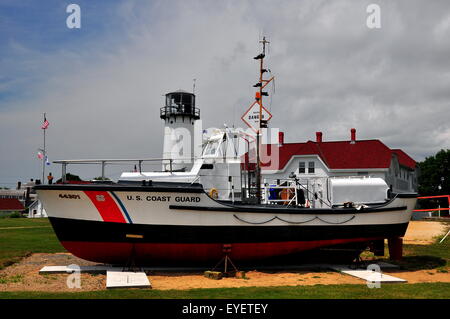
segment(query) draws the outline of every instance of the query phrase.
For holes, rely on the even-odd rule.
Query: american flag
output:
[[[44,121],[42,127],[41,125],[41,129],[47,129],[49,125],[49,123],[45,117],[44,116]]]

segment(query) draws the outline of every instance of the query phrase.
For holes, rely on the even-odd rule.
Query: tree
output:
[[[419,192],[422,196],[433,195],[446,195],[450,194],[450,150],[441,150],[434,156],[427,157],[424,161],[418,163],[420,173],[418,181],[419,187]]]
[[[418,163],[419,170],[420,172],[418,180],[418,188],[420,196],[450,195],[450,149],[445,150],[440,150],[436,155],[428,157],[423,161]],[[448,207],[446,198],[432,201],[421,202],[421,206],[424,208],[435,208],[439,205],[442,207]]]

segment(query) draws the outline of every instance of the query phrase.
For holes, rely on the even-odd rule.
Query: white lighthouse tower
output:
[[[200,110],[195,107],[195,94],[185,91],[180,90],[165,94],[165,106],[160,109],[160,118],[164,120],[165,124],[164,133],[163,162],[163,171],[185,171],[191,169],[196,147],[194,143],[197,142],[195,138],[195,124],[196,120],[200,119]]]

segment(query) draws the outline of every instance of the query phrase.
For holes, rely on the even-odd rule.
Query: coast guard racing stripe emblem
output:
[[[105,191],[83,191],[89,198],[92,202],[105,222],[128,223],[132,223],[127,211],[124,206],[120,200],[115,194]],[[126,221],[125,216],[127,219]]]

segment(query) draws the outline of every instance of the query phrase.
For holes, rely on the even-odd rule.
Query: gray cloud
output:
[[[162,95],[171,90],[192,88],[192,79],[196,78],[197,99],[205,127],[218,127],[223,124],[243,126],[240,117],[252,101],[259,65],[251,58],[259,52],[258,37],[264,32],[271,42],[267,62],[276,78],[275,94],[266,103],[274,116],[270,126],[283,128],[288,142],[314,139],[314,131],[323,131],[325,140],[348,139],[351,126],[357,128],[357,136],[362,139],[378,138],[393,148],[402,148],[418,161],[442,148],[450,148],[449,110],[450,60],[450,5],[445,1],[312,1],[279,1],[229,1],[220,2],[198,1],[156,1],[144,6],[141,2],[127,1],[117,7],[113,15],[128,31],[117,40],[114,28],[103,38],[86,39],[79,49],[37,52],[22,42],[10,47],[20,52],[20,61],[4,71],[0,80],[0,87],[23,83],[9,81],[9,72],[36,79],[32,86],[22,86],[30,93],[2,103],[0,122],[1,150],[0,167],[0,183],[40,176],[40,163],[36,158],[36,150],[42,142],[41,120],[45,111],[50,122],[47,138],[50,159],[73,158],[102,158],[160,157],[162,152],[162,122],[159,118],[159,109],[163,103]],[[372,31],[366,27],[366,6],[373,2],[381,5],[382,29]]]

